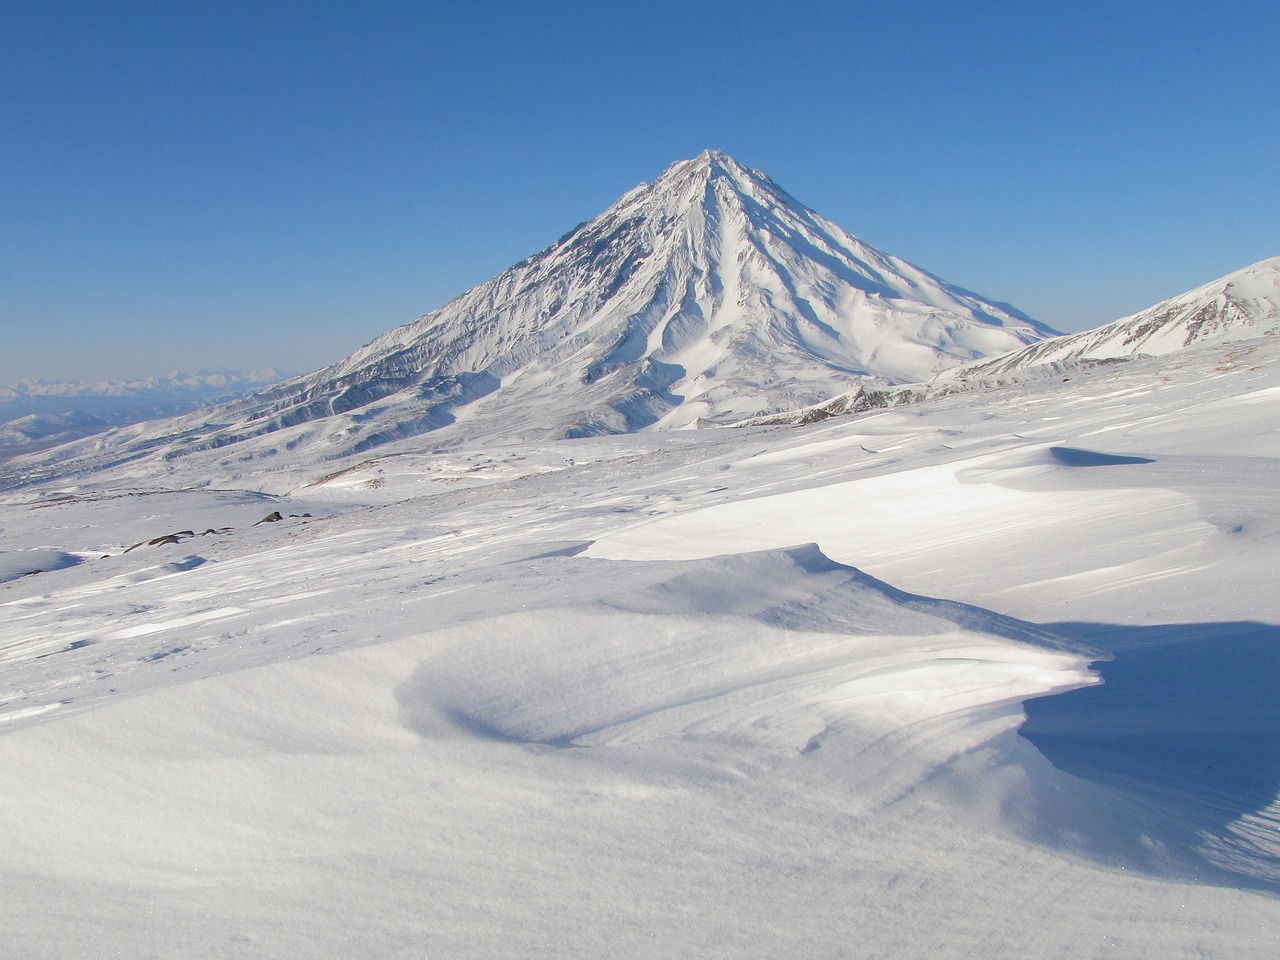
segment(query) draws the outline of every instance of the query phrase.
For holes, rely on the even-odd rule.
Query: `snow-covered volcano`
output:
[[[503,398],[477,405],[499,414],[507,425],[518,410],[537,411],[536,423],[567,434],[598,434],[729,419],[830,396],[832,386],[868,376],[896,382],[920,379],[956,363],[1016,348],[1052,332],[1005,305],[992,303],[868,246],[791,198],[762,173],[710,150],[695,159],[674,164],[655,183],[635,188],[592,222],[581,225],[553,245],[435,312],[379,338],[345,360],[278,394],[281,413],[306,416],[335,414],[394,390],[398,402],[423,409],[412,429],[440,424],[446,412],[471,403],[488,390]]]
[[[465,437],[541,438],[595,435],[728,421],[817,402],[868,378],[891,382],[920,380],[948,367],[1036,342],[1053,332],[1006,305],[988,301],[863,243],[789,196],[766,176],[717,151],[670,166],[655,183],[637,186],[594,220],[579,226],[549,247],[420,319],[382,335],[341,362],[200,417],[106,441],[116,453],[180,455],[235,444],[237,460],[287,448],[322,458],[362,451],[465,421]]]

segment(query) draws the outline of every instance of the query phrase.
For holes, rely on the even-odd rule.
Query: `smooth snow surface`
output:
[[[1272,958],[1280,951],[1280,725],[1274,692],[1280,673],[1280,500],[1280,344],[1268,337],[1120,364],[813,425],[632,435],[348,459],[319,470],[285,448],[227,478],[194,461],[173,460],[163,489],[117,477],[74,476],[9,492],[0,505],[3,556],[75,556],[81,563],[0,583],[0,955],[8,957],[1059,957]]]

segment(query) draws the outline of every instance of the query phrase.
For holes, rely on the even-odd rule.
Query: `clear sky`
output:
[[[6,0],[0,21],[0,380],[132,377],[205,367],[307,371],[338,359],[376,335],[432,309],[549,243],[670,163],[713,146],[765,171],[796,197],[869,243],[1066,331],[1096,326],[1280,251],[1280,5],[1273,2],[752,2],[361,2]]]

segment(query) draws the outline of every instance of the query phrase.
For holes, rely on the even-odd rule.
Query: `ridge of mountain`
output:
[[[1266,335],[1280,327],[1280,257],[1265,259],[1093,330],[1047,339],[1000,356],[956,367],[941,374],[940,379],[960,380],[984,376],[999,376],[1045,364],[1121,360],[1139,356],[1163,356],[1198,343]]]
[[[889,384],[919,380],[946,368],[1042,340],[1054,332],[1009,306],[985,299],[862,242],[797,201],[764,175],[715,150],[674,164],[653,183],[636,186],[605,211],[546,248],[417,320],[382,335],[341,361],[203,414],[139,432],[99,437],[93,457],[114,461],[190,455],[234,445],[236,461],[271,456],[281,447],[318,460],[365,452],[398,440],[451,428],[439,440],[550,439],[736,422],[747,416],[804,406],[868,380]]]
[[[928,381],[884,387],[864,385],[798,411],[748,419],[739,425],[816,422],[832,416],[860,413],[978,389],[987,389],[1038,378],[1046,378],[1142,358],[1167,356],[1197,346],[1207,347],[1274,336],[1280,331],[1280,256],[1263,260],[1093,330],[1049,338],[1002,355],[944,370]]]
[[[38,451],[45,448],[80,439],[108,430],[112,425],[106,421],[82,411],[72,411],[66,414],[33,413],[0,423],[0,458]]]

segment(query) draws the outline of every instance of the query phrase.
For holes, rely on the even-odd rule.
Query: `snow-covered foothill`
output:
[[[1136,356],[1164,356],[1198,344],[1228,340],[1245,340],[1274,335],[1280,327],[1280,257],[1274,257],[1249,266],[1139,312],[1088,332],[1048,339],[1005,355],[948,370],[941,379],[965,379],[977,377],[998,377],[1039,366],[1078,362],[1126,360]]]

